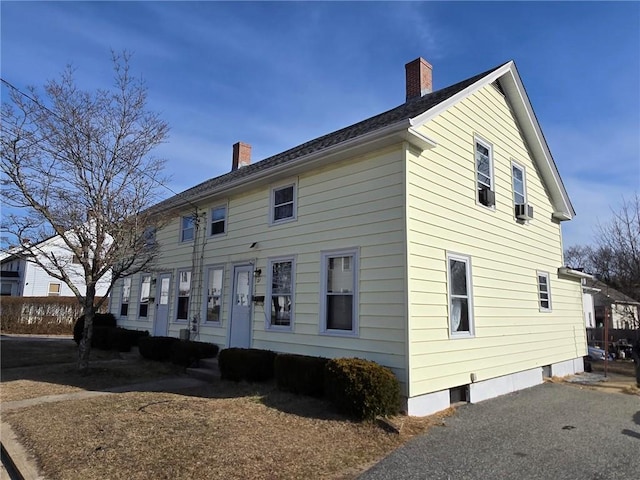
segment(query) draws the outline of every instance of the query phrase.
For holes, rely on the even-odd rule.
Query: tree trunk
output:
[[[91,348],[91,341],[93,333],[93,321],[95,313],[95,307],[94,303],[95,297],[95,285],[87,285],[86,295],[84,299],[84,329],[82,339],[80,340],[78,354],[78,369],[81,374],[85,375],[89,373],[89,360]]]

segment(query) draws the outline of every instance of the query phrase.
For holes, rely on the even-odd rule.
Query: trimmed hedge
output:
[[[391,370],[372,361],[354,358],[342,358],[328,361],[325,370],[325,394],[339,411],[360,419],[372,420],[379,415],[383,416],[397,414],[400,409],[400,389],[398,380]]]
[[[276,356],[275,352],[267,350],[235,348],[228,348],[220,351],[218,358],[219,369],[223,380],[257,382],[268,381],[274,377],[274,361]]]
[[[110,313],[95,313],[93,320],[93,334],[95,338],[96,327],[116,327],[116,319],[114,315]],[[73,330],[74,340],[79,346],[79,344],[84,332],[84,326],[85,320],[84,315],[77,319],[74,325]]]
[[[174,344],[181,341],[177,338],[173,337],[162,337],[160,336],[154,337],[148,336],[150,337],[143,337],[139,338],[138,346],[140,354],[145,358],[151,360],[163,361],[168,360],[171,358],[172,349]]]
[[[219,348],[217,345],[205,342],[189,341],[182,340],[172,344],[170,359],[173,364],[184,366],[186,368],[198,363],[200,359],[209,358],[214,358],[218,355]]]
[[[274,369],[276,381],[279,390],[317,397],[321,397],[324,395],[325,371],[326,366],[329,359],[326,358],[292,354],[278,354],[275,359],[274,364]]]
[[[91,344],[92,348],[103,350],[117,350],[120,352],[129,352],[133,346],[137,346],[140,338],[150,335],[148,331],[131,330],[118,327],[110,327],[96,326],[93,330],[92,340]]]

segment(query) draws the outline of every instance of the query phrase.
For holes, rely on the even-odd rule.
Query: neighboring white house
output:
[[[75,296],[67,284],[51,276],[40,266],[22,254],[24,250],[20,247],[14,247],[5,252],[0,252],[0,266],[1,296],[22,296],[26,297],[59,296],[66,297]],[[83,294],[86,288],[81,266],[71,253],[60,236],[56,235],[36,244],[37,249],[43,252],[42,258],[47,254],[53,252],[60,261],[68,263],[64,269]],[[96,290],[96,296],[101,297],[106,295],[111,280],[110,275],[105,275],[98,284]]]
[[[585,315],[592,312],[587,310],[590,303],[593,314],[593,322],[587,325],[588,328],[603,327],[606,319],[609,318],[609,328],[616,329],[635,329],[640,328],[640,303],[632,298],[613,288],[601,281],[593,279],[585,280],[585,289],[587,290],[584,295],[591,298],[584,301]]]
[[[117,281],[109,306],[121,326],[177,337],[188,328],[193,338],[226,347],[239,346],[318,356],[368,358],[391,368],[400,380],[408,414],[425,415],[449,407],[450,400],[461,397],[473,402],[541,383],[545,374],[560,376],[582,371],[586,348],[581,281],[585,274],[563,267],[561,222],[572,219],[574,211],[514,63],[509,62],[451,86],[432,92],[431,66],[421,58],[406,65],[406,102],[388,111],[252,164],[248,144],[235,144],[231,172],[204,182],[155,206],[157,211],[174,219],[156,235],[160,250],[156,269]]]

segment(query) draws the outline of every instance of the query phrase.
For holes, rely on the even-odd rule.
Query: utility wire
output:
[[[99,140],[91,139],[91,137],[69,121],[39,102],[39,101],[32,96],[17,87],[4,78],[0,77],[0,81],[9,88],[23,96],[40,108],[46,111],[68,126],[75,130],[82,135],[87,137],[89,142],[95,142],[100,146],[117,158],[120,158],[109,146],[102,144]],[[133,169],[167,190],[179,198],[184,192],[180,193],[176,192],[171,188],[147,173],[143,170],[137,167],[133,167]],[[198,206],[186,198],[184,200],[197,211]],[[31,146],[36,143],[34,143],[28,146]]]

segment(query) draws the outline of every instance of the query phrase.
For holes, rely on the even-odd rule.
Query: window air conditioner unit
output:
[[[533,207],[527,203],[523,204],[517,204],[515,207],[515,215],[517,219],[522,220],[529,220],[533,219]]]
[[[490,189],[486,187],[482,187],[479,191],[479,202],[484,205],[490,207],[495,205],[495,192]]]

